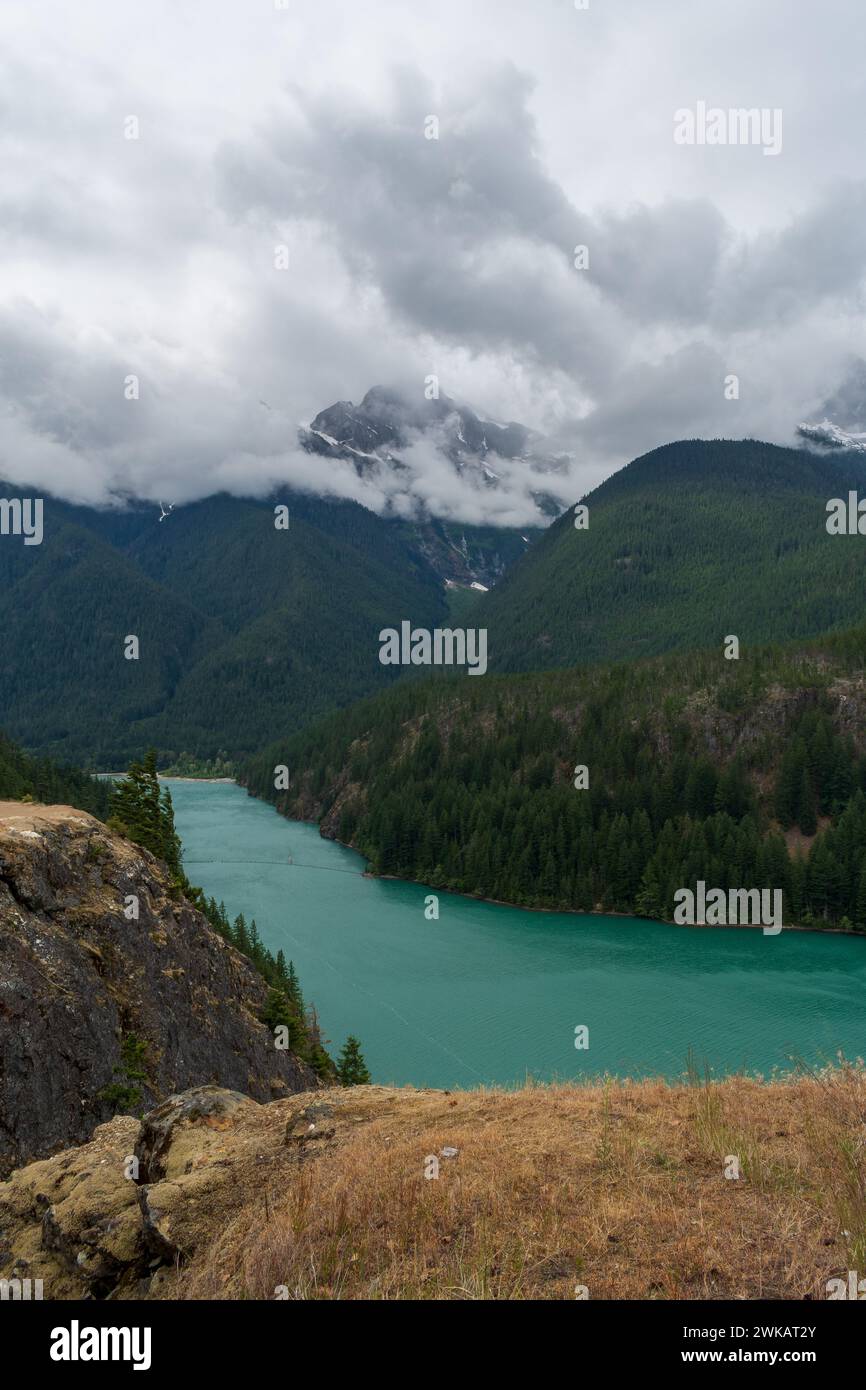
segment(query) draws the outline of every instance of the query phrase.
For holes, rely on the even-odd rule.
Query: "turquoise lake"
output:
[[[866,939],[788,931],[774,938],[752,929],[688,929],[629,919],[539,914],[440,893],[440,921],[425,921],[425,898],[432,889],[365,878],[360,856],[321,838],[316,827],[288,821],[232,784],[169,782],[190,880],[224,903],[231,916],[255,917],[265,945],[294,961],[307,1000],[315,1003],[332,1054],[350,1032],[358,1035],[375,1082],[452,1088],[600,1074],[680,1076],[690,1055],[719,1074],[743,1069],[760,1074],[832,1061],[840,1049],[850,1058],[866,1055]],[[590,1051],[575,1051],[575,1028],[588,1026]]]

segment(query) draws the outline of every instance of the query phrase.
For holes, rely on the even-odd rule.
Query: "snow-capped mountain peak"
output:
[[[802,423],[797,426],[797,434],[811,444],[830,450],[849,450],[866,452],[866,432],[855,432],[844,430],[829,419],[825,419],[818,423]]]
[[[436,399],[412,399],[392,388],[377,386],[370,389],[359,404],[341,400],[319,413],[309,425],[299,430],[299,440],[305,451],[351,462],[360,477],[375,480],[387,472],[408,471],[406,461],[419,443],[431,448],[452,467],[461,480],[481,490],[503,486],[503,464],[495,466],[497,460],[525,466],[526,477],[565,472],[569,459],[544,453],[544,438],[516,421],[502,425],[479,417],[472,409],[444,395]],[[543,516],[554,517],[563,509],[561,503],[533,483],[530,493]]]

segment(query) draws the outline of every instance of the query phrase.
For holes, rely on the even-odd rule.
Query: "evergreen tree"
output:
[[[787,829],[797,821],[805,767],[805,748],[799,740],[783,754],[777,781],[775,801],[776,814],[783,827]]]
[[[799,786],[797,790],[796,802],[797,806],[796,819],[803,834],[809,836],[814,835],[817,829],[817,815],[816,798],[810,775],[807,767],[803,766],[801,770]]]
[[[234,926],[234,941],[239,951],[243,954],[249,956],[250,954],[250,941],[249,934],[244,914],[240,913],[235,919]]]
[[[111,797],[109,825],[162,860],[168,865],[176,879],[183,879],[180,860],[181,852],[180,841],[175,828],[172,802],[168,789],[161,790],[156,767],[156,752],[151,748],[142,762],[132,762],[125,778],[116,784]]]
[[[278,1027],[286,1027],[288,1034],[288,1049],[307,1060],[310,1042],[303,1018],[292,1005],[283,991],[272,987],[268,993],[265,1007],[261,1015],[261,1020],[269,1029],[273,1030]]]
[[[363,1058],[358,1039],[351,1035],[347,1039],[342,1049],[337,1063],[336,1072],[340,1084],[347,1087],[361,1085],[367,1085],[371,1083],[371,1077]]]
[[[855,914],[855,924],[857,929],[861,931],[866,931],[866,861],[864,861],[864,866],[859,881]]]

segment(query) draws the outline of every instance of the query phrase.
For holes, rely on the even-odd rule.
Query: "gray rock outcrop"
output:
[[[18,1165],[88,1140],[96,1125],[109,1121],[119,1106],[110,1088],[128,1084],[140,1092],[139,1110],[155,1107],[171,1094],[212,1083],[265,1102],[316,1087],[315,1074],[292,1053],[276,1051],[272,1033],[259,1021],[268,986],[251,964],[213,930],[205,917],[176,891],[163,864],[89,815],[71,808],[0,803],[0,1178]],[[123,1049],[130,1039],[143,1046],[140,1078],[131,1077]],[[138,919],[127,916],[131,899],[137,900]]]

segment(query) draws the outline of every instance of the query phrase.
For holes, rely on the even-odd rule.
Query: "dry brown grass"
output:
[[[272,1298],[282,1285],[291,1299],[574,1299],[577,1284],[586,1286],[592,1299],[824,1298],[827,1279],[866,1264],[866,1076],[860,1067],[845,1067],[771,1086],[738,1077],[722,1083],[668,1086],[661,1082],[527,1088],[516,1092],[418,1093],[356,1094],[357,1122],[346,1135],[297,1164],[296,1176],[268,1211],[242,1212],[181,1281],[181,1297]],[[439,1180],[424,1180],[424,1159],[450,1145],[460,1150],[457,1159],[441,1159]],[[725,1161],[738,1155],[743,1173],[739,1181],[725,1179]]]

